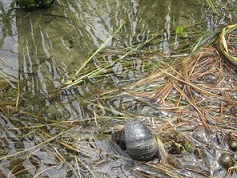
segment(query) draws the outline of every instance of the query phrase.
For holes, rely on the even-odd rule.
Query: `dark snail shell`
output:
[[[125,142],[127,152],[130,157],[136,160],[143,161],[149,161],[157,157],[158,155],[158,145],[156,140],[151,131],[148,127],[137,121],[130,121],[124,126],[124,130],[120,136],[116,136],[117,140],[116,142],[119,143],[123,143]],[[124,144],[121,145],[124,147]],[[124,131],[124,135],[123,137],[123,133]],[[123,139],[121,140],[118,139]]]
[[[229,146],[232,151],[237,151],[237,141],[233,140],[231,142],[230,140]]]
[[[234,156],[230,154],[224,153],[219,157],[219,162],[221,165],[223,167],[227,169],[228,169],[233,166],[234,166],[235,163]]]

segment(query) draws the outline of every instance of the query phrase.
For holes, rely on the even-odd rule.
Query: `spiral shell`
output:
[[[119,144],[122,149],[126,149],[129,156],[134,159],[136,160],[143,161],[149,161],[157,157],[158,155],[158,145],[156,140],[151,131],[148,127],[137,121],[130,121],[124,126],[124,130],[120,132],[120,135],[118,135],[114,136],[116,143]]]

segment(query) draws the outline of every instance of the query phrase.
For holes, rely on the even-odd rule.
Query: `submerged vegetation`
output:
[[[64,120],[49,118],[46,125],[44,116],[30,114],[30,108],[22,108],[14,109],[14,103],[1,103],[1,116],[3,120],[7,117],[15,126],[8,128],[8,133],[13,136],[16,132],[20,132],[21,137],[15,137],[14,144],[19,146],[16,152],[10,153],[7,148],[10,143],[3,139],[2,146],[1,161],[8,160],[7,166],[12,168],[8,175],[19,175],[32,172],[32,175],[47,175],[51,176],[56,172],[64,177],[73,175],[89,177],[105,176],[111,177],[116,173],[111,170],[107,173],[104,166],[114,164],[116,160],[120,160],[115,164],[129,164],[132,159],[114,151],[111,146],[110,134],[115,127],[121,125],[131,118],[136,118],[150,127],[158,139],[161,157],[160,162],[134,163],[128,169],[124,167],[116,174],[121,177],[122,174],[149,177],[159,176],[178,177],[189,175],[201,177],[236,175],[236,165],[234,157],[236,146],[237,137],[236,133],[237,75],[222,59],[216,49],[211,46],[204,46],[189,54],[168,56],[158,52],[149,52],[141,49],[130,51],[119,49],[101,51],[94,62],[97,67],[85,67],[88,74],[83,75],[83,68],[80,73],[83,77],[79,77],[81,82],[74,84],[48,96],[48,100],[52,102],[60,96],[69,98],[77,92],[77,87],[87,79],[92,86],[98,86],[90,91],[90,95],[80,99],[80,104],[88,109],[88,115],[87,119]],[[129,71],[133,70],[133,66],[141,68],[134,73],[133,80],[129,76]],[[35,171],[31,164],[40,166],[42,160],[44,164]],[[25,120],[37,120],[37,122],[25,125]],[[22,140],[28,140],[28,146],[23,146]],[[140,60],[139,65],[134,66],[134,60]],[[2,92],[8,88],[1,88]],[[103,161],[98,158],[103,156]],[[115,82],[118,77],[119,83]],[[138,73],[143,70],[142,75]],[[31,139],[33,145],[29,144]],[[60,169],[64,172],[59,173]],[[102,169],[101,173],[98,168]]]
[[[117,37],[127,23],[127,20],[121,21],[105,42],[93,52],[84,62],[75,67],[75,71],[68,74],[59,67],[58,68],[61,83],[46,92],[43,87],[39,92],[37,86],[43,81],[35,81],[35,73],[22,67],[17,78],[12,79],[5,70],[0,70],[0,122],[1,126],[0,177],[142,177],[236,177],[237,162],[236,158],[237,144],[237,96],[236,45],[236,25],[229,26],[210,32],[194,30],[201,22],[188,26],[174,25],[169,37],[174,43],[169,44],[170,49],[169,53],[159,50],[151,50],[150,46],[159,44],[164,39],[160,31],[146,33],[142,42],[125,47],[111,47],[107,45],[109,41]],[[156,138],[160,156],[159,158],[148,162],[136,161],[127,155],[125,150],[115,149],[116,145],[111,138],[114,132],[122,130],[123,125],[134,118],[149,127]],[[8,67],[8,63],[1,56],[0,61],[1,66]],[[51,69],[51,64],[47,58],[47,67]],[[44,78],[50,82],[57,82],[49,78]]]

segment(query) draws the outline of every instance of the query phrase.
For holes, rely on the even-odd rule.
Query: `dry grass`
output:
[[[234,70],[224,63],[215,48],[211,47],[207,47],[185,57],[175,58],[170,58],[155,54],[151,58],[159,61],[155,70],[150,73],[147,77],[125,86],[103,92],[98,96],[97,101],[101,103],[105,98],[123,101],[130,97],[129,103],[123,103],[124,111],[118,110],[126,118],[135,118],[140,119],[151,127],[160,140],[161,145],[166,149],[161,155],[165,161],[157,164],[151,163],[146,164],[155,174],[162,173],[171,177],[181,177],[189,174],[207,177],[217,176],[221,172],[218,160],[218,155],[227,152],[234,155],[234,153],[229,147],[230,142],[237,139],[236,124],[237,84],[237,76]],[[179,148],[175,147],[180,144],[183,150],[182,153],[172,155],[170,150],[174,149],[178,152]],[[236,164],[227,171],[225,176],[227,176],[235,171]],[[144,170],[140,170],[140,174],[145,177],[152,177],[152,175],[143,175]],[[146,112],[143,108],[147,108]],[[180,175],[176,175],[178,171]]]

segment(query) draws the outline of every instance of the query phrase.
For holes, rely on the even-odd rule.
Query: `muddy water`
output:
[[[125,112],[121,113],[127,106],[132,104],[133,100],[128,97],[123,100],[105,100],[104,103],[98,102],[100,111],[95,110],[96,106],[92,102],[96,101],[95,96],[105,88],[109,88],[116,85],[120,86],[143,78],[148,73],[140,57],[130,56],[126,59],[132,62],[125,66],[119,63],[114,63],[113,72],[104,76],[91,79],[85,78],[75,89],[58,92],[63,85],[62,79],[66,79],[79,68],[94,51],[101,46],[124,21],[127,21],[120,30],[105,46],[106,57],[101,58],[112,63],[114,58],[121,56],[130,47],[143,42],[159,32],[159,38],[152,43],[147,44],[143,49],[152,52],[161,52],[165,54],[176,53],[176,49],[182,44],[175,32],[177,26],[189,27],[186,32],[191,36],[189,40],[197,41],[191,37],[192,32],[213,31],[223,25],[236,22],[237,18],[235,1],[217,1],[216,6],[220,15],[215,14],[204,1],[192,1],[168,0],[164,1],[146,0],[121,1],[115,0],[98,1],[90,0],[75,0],[71,1],[57,0],[50,9],[38,10],[33,12],[29,12],[16,8],[14,2],[4,0],[0,2],[0,82],[1,133],[1,143],[2,149],[0,153],[1,160],[0,165],[1,176],[24,175],[29,177],[35,175],[41,176],[58,177],[82,176],[87,177],[95,176],[114,177],[129,177],[134,176],[133,167],[139,167],[149,173],[149,169],[132,161],[118,160],[110,144],[107,135],[102,133],[110,133],[113,126]],[[65,140],[60,142],[49,142],[52,137],[65,131]],[[87,65],[83,72],[89,71],[98,65],[99,58],[94,57],[91,63]],[[76,149],[68,146],[65,141],[73,142]],[[108,122],[107,117],[113,115],[118,118]],[[140,114],[145,114],[151,110],[145,108]],[[39,147],[35,145],[46,142]],[[12,155],[5,159],[5,155]],[[80,159],[76,158],[78,154]]]

